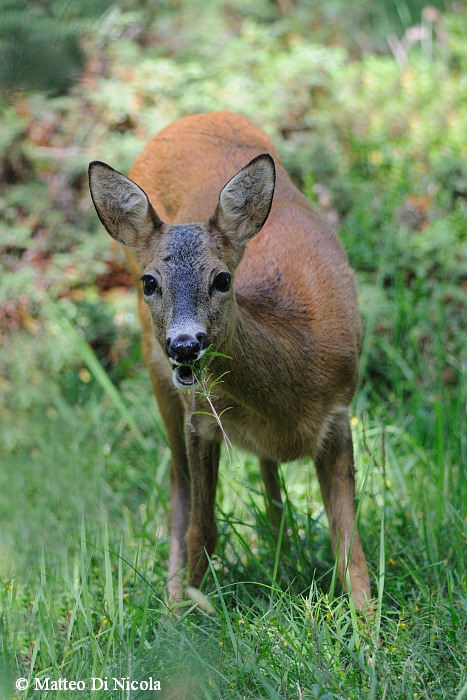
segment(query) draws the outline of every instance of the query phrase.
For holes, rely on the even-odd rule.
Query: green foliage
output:
[[[29,536],[29,548],[22,543],[14,577],[7,580],[0,597],[7,662],[16,666],[14,677],[84,679],[130,675],[139,680],[154,676],[168,695],[215,698],[295,698],[298,684],[303,698],[375,698],[385,691],[388,698],[412,697],[451,698],[464,687],[467,656],[467,582],[465,578],[465,526],[458,514],[465,491],[459,471],[449,470],[437,485],[439,469],[403,427],[380,427],[364,418],[353,421],[357,463],[367,475],[360,527],[371,558],[373,578],[381,583],[381,624],[353,617],[345,597],[328,594],[331,564],[328,536],[315,518],[321,506],[309,465],[296,464],[283,468],[288,487],[284,541],[277,580],[273,580],[275,539],[266,523],[255,464],[246,457],[233,471],[223,460],[217,513],[222,559],[215,557],[204,589],[216,612],[208,616],[187,600],[178,619],[163,601],[165,568],[168,555],[166,481],[170,455],[160,443],[155,454],[140,452],[126,431],[116,429],[111,405],[90,399],[86,408],[60,406],[37,433],[43,436],[32,463],[9,462],[11,478],[2,485],[2,510],[11,519],[15,542],[2,542],[2,550]],[[40,570],[33,560],[42,539],[46,552]],[[148,429],[139,405],[132,405],[133,415]],[[32,567],[27,577],[25,563]],[[29,697],[44,697],[31,691]],[[85,525],[78,525],[85,513]]]
[[[32,0],[0,0],[0,85],[8,91],[15,91],[21,88],[46,91],[55,94],[64,94],[77,79],[84,64],[84,53],[80,41],[80,35],[85,21],[89,18],[99,16],[110,4],[110,0],[80,0],[71,2],[60,0],[43,0],[39,3]]]

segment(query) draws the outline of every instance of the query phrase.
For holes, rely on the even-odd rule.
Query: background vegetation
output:
[[[0,698],[75,698],[74,692],[13,692],[13,678],[119,676],[160,679],[162,693],[134,692],[134,698],[467,698],[467,446],[466,442],[467,236],[467,11],[462,3],[445,2],[425,9],[422,1],[210,0],[87,2],[0,0],[0,48],[0,312],[2,331],[1,391],[0,542]],[[171,615],[164,603],[164,578],[168,554],[167,511],[169,452],[141,358],[132,284],[121,254],[98,223],[89,197],[86,172],[89,160],[100,159],[125,172],[150,137],[180,115],[226,108],[246,115],[269,132],[298,186],[339,231],[356,272],[365,331],[360,382],[352,417],[360,490],[360,527],[377,599],[375,620],[361,621],[336,586],[327,528],[311,464],[296,463],[282,468],[288,494],[283,561],[279,565],[275,545],[267,527],[256,464],[247,454],[232,468],[222,464],[218,510],[220,544],[204,589],[217,612]],[[128,695],[99,691],[95,698],[124,698]]]

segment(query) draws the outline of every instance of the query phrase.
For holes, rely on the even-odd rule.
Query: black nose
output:
[[[195,336],[200,343],[200,349],[201,351],[207,349],[210,345],[208,337],[205,333],[199,333]]]
[[[169,357],[181,364],[195,361],[198,357],[201,350],[201,343],[198,339],[188,335],[180,335],[173,339],[167,339],[166,344],[166,350]]]

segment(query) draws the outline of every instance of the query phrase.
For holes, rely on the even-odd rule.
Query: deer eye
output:
[[[146,274],[141,277],[143,285],[143,291],[145,296],[150,296],[154,294],[157,290],[159,286],[156,279],[152,275]]]
[[[231,282],[231,277],[230,273],[224,272],[219,272],[214,279],[213,284],[214,289],[220,292],[225,292],[229,291]]]

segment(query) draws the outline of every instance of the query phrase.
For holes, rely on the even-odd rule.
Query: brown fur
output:
[[[184,426],[191,399],[173,388],[172,369],[164,349],[171,309],[164,300],[145,302],[139,280],[142,273],[161,274],[161,285],[167,284],[172,239],[177,238],[175,224],[203,221],[203,227],[188,230],[201,252],[193,259],[201,270],[227,269],[233,274],[235,293],[226,301],[209,301],[202,284],[192,297],[198,299],[200,323],[217,349],[233,359],[216,358],[209,367],[214,377],[226,372],[222,386],[215,389],[217,412],[230,407],[221,420],[231,441],[258,455],[269,499],[268,508],[272,524],[277,526],[280,517],[277,463],[310,456],[314,459],[330,527],[333,546],[339,561],[339,575],[345,587],[346,562],[356,605],[363,608],[370,596],[369,573],[356,529],[351,553],[349,547],[355,520],[353,457],[348,408],[356,387],[361,331],[352,272],[338,237],[291,182],[269,137],[242,116],[221,112],[182,118],[156,135],[135,161],[128,177],[142,189],[152,205],[141,226],[141,237],[135,235],[134,217],[127,218],[119,211],[115,218],[117,228],[104,219],[116,208],[111,195],[96,193],[98,187],[91,185],[98,213],[111,234],[133,247],[134,253],[127,251],[138,289],[144,353],[173,453],[171,472],[171,548],[168,585],[171,598],[180,599],[184,564],[188,558],[190,584],[199,586],[207,565],[204,549],[212,555],[217,540],[214,509],[221,435],[213,418],[197,414],[191,418],[197,432]],[[271,153],[276,165],[275,193],[270,213],[259,234],[246,233],[242,241],[220,209],[219,194],[227,182],[258,155]],[[180,274],[189,275],[193,263],[187,250],[187,261],[181,261]],[[249,215],[254,216],[261,198],[255,191],[254,206]],[[137,214],[146,207],[139,202]]]

